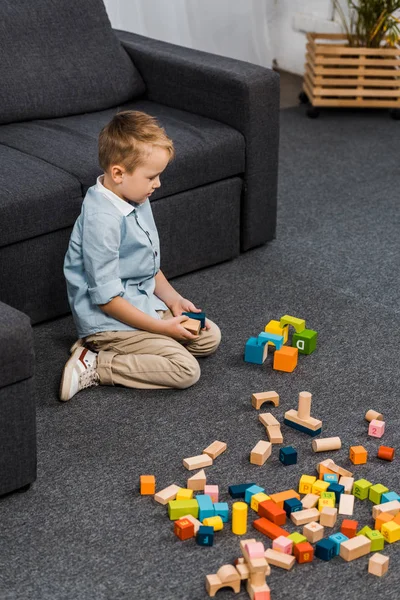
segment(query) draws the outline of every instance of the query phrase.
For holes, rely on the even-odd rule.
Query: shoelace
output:
[[[99,385],[99,376],[97,372],[95,367],[88,367],[85,371],[80,374],[79,380],[79,384],[82,389],[87,387]]]

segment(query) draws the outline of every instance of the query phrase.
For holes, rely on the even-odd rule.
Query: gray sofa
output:
[[[176,158],[163,175],[161,188],[152,195],[152,206],[160,236],[162,252],[161,267],[168,278],[233,258],[242,252],[274,239],[276,219],[279,83],[274,71],[243,62],[185,48],[111,28],[102,0],[17,0],[3,0],[0,7],[0,226],[0,439],[4,441],[6,429],[9,440],[0,460],[0,494],[28,485],[36,478],[35,411],[32,391],[34,367],[31,325],[69,313],[62,264],[71,230],[86,192],[100,173],[97,157],[97,140],[100,129],[120,110],[135,109],[154,114],[176,144]],[[3,468],[16,473],[18,464],[18,476],[4,477]]]

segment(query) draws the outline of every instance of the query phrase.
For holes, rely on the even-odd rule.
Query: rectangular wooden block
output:
[[[339,514],[348,515],[353,515],[354,507],[354,501],[355,497],[351,494],[341,494],[340,497],[339,507],[338,512]]]
[[[301,426],[305,427],[310,430],[315,431],[322,427],[322,421],[314,418],[310,417],[306,419],[303,419],[298,416],[298,410],[291,409],[285,413],[284,418],[285,419]]]
[[[206,454],[196,456],[187,458],[183,460],[183,465],[189,470],[199,469],[205,467],[213,465],[213,460],[210,456]]]
[[[400,512],[400,503],[397,499],[386,503],[380,504],[373,506],[372,513],[373,519],[376,519],[382,512],[389,513],[395,516]]]
[[[341,476],[339,482],[339,484],[344,486],[345,490],[344,494],[351,494],[354,482],[354,478],[353,477],[349,477]]]
[[[340,555],[344,560],[349,561],[356,559],[369,553],[371,546],[371,540],[362,534],[340,544]]]
[[[179,486],[175,484],[173,484],[160,491],[155,494],[154,499],[157,502],[163,505],[166,505],[170,500],[174,500],[179,490],[183,486]]]
[[[315,508],[314,508],[293,512],[291,513],[290,517],[293,523],[297,526],[303,525],[309,523],[313,521],[318,521],[320,517],[319,511]]]
[[[272,426],[280,426],[280,424],[278,420],[271,414],[273,413],[263,413],[259,414],[259,420],[265,427]]]
[[[301,501],[304,509],[308,509],[316,507],[318,503],[320,497],[316,494],[315,494],[310,493],[303,497]]]
[[[283,509],[285,500],[291,499],[294,498],[300,500],[300,496],[295,490],[291,489],[290,490],[286,490],[275,494],[270,495],[270,499],[274,501],[279,507]]]
[[[328,507],[324,507],[326,508],[323,508],[320,514],[320,524],[327,527],[334,527],[335,523],[336,523],[338,510],[337,508]]]
[[[273,540],[282,535],[286,537],[289,536],[289,532],[280,527],[281,526],[276,525],[267,519],[263,517],[260,518],[253,521],[253,527],[258,531],[259,531],[268,537]]]
[[[279,444],[283,443],[283,437],[281,432],[280,425],[276,426],[267,426],[266,430],[267,432],[268,437],[271,444]]]
[[[271,443],[263,440],[260,440],[256,445],[251,452],[250,457],[250,463],[257,465],[262,466],[270,456],[272,451],[272,447]]]
[[[195,535],[202,524],[199,520],[192,515],[191,514],[187,514],[185,515],[180,518],[185,519],[193,523],[194,527]]]
[[[252,406],[258,410],[264,402],[272,402],[276,408],[279,404],[279,395],[274,391],[265,392],[257,393],[252,394]]]
[[[206,454],[210,456],[213,460],[223,453],[227,448],[227,444],[223,442],[216,440],[209,446],[205,449],[203,450],[203,454]]]
[[[370,557],[368,565],[368,573],[373,574],[380,577],[384,575],[388,571],[389,561],[389,557],[383,555],[379,553],[375,553],[374,555]]]
[[[182,326],[191,333],[195,335],[198,335],[200,331],[201,327],[201,321],[200,321],[196,319],[188,318],[187,320],[181,323]]]
[[[289,570],[292,568],[296,561],[295,557],[291,555],[285,554],[269,548],[265,552],[265,557],[268,563],[274,566]]]

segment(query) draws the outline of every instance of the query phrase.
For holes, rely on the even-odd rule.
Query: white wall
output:
[[[112,24],[114,28],[127,30],[158,39],[247,61],[264,66],[271,66],[274,59],[279,68],[295,73],[303,74],[305,51],[305,31],[340,31],[338,24],[332,22],[332,0],[104,0]]]

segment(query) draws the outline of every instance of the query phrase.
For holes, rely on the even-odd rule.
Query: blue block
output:
[[[244,498],[246,489],[255,485],[257,485],[254,483],[244,483],[246,484],[233,485],[229,486],[228,490],[231,497],[235,499],[240,498]]]
[[[215,516],[215,512],[212,499],[209,495],[200,494],[202,495],[197,495],[195,499],[197,500],[199,507],[199,514],[198,519],[202,522],[206,518]]]
[[[288,426],[298,430],[311,436],[314,437],[320,434],[322,430],[322,428],[317,429],[319,430],[313,431],[303,426],[293,422],[285,418],[284,419],[284,423]]]
[[[337,557],[340,553],[340,544],[343,542],[347,541],[349,538],[343,534],[339,532],[336,533],[329,536],[328,540],[330,540],[334,543],[335,547],[335,554]]]
[[[251,499],[253,495],[258,493],[265,492],[264,488],[262,488],[256,485],[254,485],[246,489],[245,494],[245,502],[249,504],[251,503]]]
[[[283,507],[288,517],[290,517],[291,512],[296,512],[302,510],[303,510],[303,506],[301,502],[297,499],[295,498],[290,498],[292,499],[285,500],[284,503]]]
[[[245,345],[245,349],[244,360],[246,362],[257,364],[263,364],[264,360],[264,349],[265,344],[263,345],[257,345],[257,338],[252,337],[248,339]]]
[[[203,328],[205,327],[205,323],[206,317],[205,312],[201,312],[197,313],[193,312],[184,312],[181,314],[188,316],[188,317],[193,319],[200,320],[201,322],[201,328]]]
[[[336,547],[335,542],[329,539],[323,539],[317,542],[315,549],[315,556],[323,560],[328,561],[332,559],[335,555]]]
[[[291,446],[280,448],[279,457],[280,462],[284,464],[285,466],[295,464],[297,463],[297,451]]]
[[[400,497],[397,493],[388,491],[390,492],[387,492],[382,494],[380,502],[382,503],[389,502],[395,500],[399,500],[400,502]]]
[[[336,483],[331,483],[327,490],[329,492],[334,492],[335,494],[336,503],[340,503],[340,495],[344,493],[345,489],[343,485]]]
[[[263,345],[267,342],[273,342],[275,345],[276,350],[280,350],[284,342],[284,337],[278,334],[275,334],[267,332],[261,332],[258,336],[257,341],[258,339],[258,344],[263,344]]]
[[[223,519],[221,520],[225,523],[228,522],[229,516],[229,508],[228,503],[224,502],[220,502],[218,503],[214,503],[215,516],[219,516]]]
[[[328,482],[331,483],[338,483],[339,477],[338,479],[338,475],[333,473],[329,474],[330,473],[325,473],[323,476],[323,480]]]
[[[213,545],[214,537],[214,531],[213,527],[201,525],[198,530],[197,534],[196,539],[197,544],[203,546],[211,546]]]

